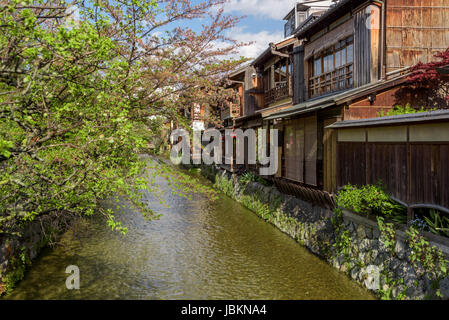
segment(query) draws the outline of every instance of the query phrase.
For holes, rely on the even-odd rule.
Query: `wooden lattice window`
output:
[[[310,98],[322,95],[327,93],[346,89],[353,88],[353,76],[354,46],[353,38],[352,36],[315,55],[309,62],[309,69],[310,69],[308,85],[308,90]]]

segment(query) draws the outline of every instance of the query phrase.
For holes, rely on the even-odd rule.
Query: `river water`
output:
[[[374,299],[369,292],[310,253],[293,240],[234,201],[223,195],[213,202],[198,193],[191,202],[171,193],[165,180],[158,178],[157,182],[167,191],[164,197],[170,205],[169,209],[160,205],[158,200],[148,194],[145,200],[151,208],[163,214],[160,220],[147,221],[139,214],[130,210],[117,216],[129,230],[126,236],[113,232],[101,218],[93,218],[85,223],[75,237],[71,231],[63,237],[62,246],[47,250],[34,262],[32,267],[8,299],[253,299]],[[67,275],[65,271],[68,265],[77,265],[80,270],[80,290],[67,290],[65,284]]]

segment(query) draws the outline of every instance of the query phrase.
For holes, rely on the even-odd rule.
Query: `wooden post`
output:
[[[409,222],[410,222],[414,220],[414,212],[413,208],[408,207],[407,210],[408,223]]]
[[[406,144],[407,160],[407,205],[410,206],[412,197],[411,192],[411,160],[412,162],[411,155],[410,134],[410,126],[407,126],[407,140]],[[408,209],[408,222],[412,221],[414,219],[413,208],[412,210],[409,206]]]

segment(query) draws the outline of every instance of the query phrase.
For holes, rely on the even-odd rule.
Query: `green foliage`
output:
[[[331,246],[329,243],[324,250],[329,257],[329,253],[332,257],[334,253],[328,249],[332,248],[338,255],[342,255],[346,266],[346,270],[349,272],[354,265],[361,269],[365,266],[365,263],[358,258],[357,253],[357,248],[353,246],[353,240],[350,231],[345,228],[344,223],[343,216],[343,212],[341,208],[338,207],[334,209],[334,213],[331,218],[331,222],[334,227],[334,232],[335,236],[334,241]]]
[[[0,292],[0,296],[2,293],[6,294],[10,293],[15,287],[18,282],[23,279],[25,274],[26,268],[30,263],[29,257],[27,256],[25,247],[22,247],[18,255],[10,258],[8,262],[8,271],[5,276],[1,279],[0,283],[3,283],[4,288],[4,292]]]
[[[370,185],[359,187],[348,184],[337,194],[337,203],[338,207],[344,208],[352,211],[356,213],[367,214],[373,213],[372,214],[386,217],[389,219],[398,223],[407,223],[407,215],[406,208],[395,202],[390,198],[380,186]]]
[[[396,239],[396,232],[393,223],[386,223],[384,218],[378,216],[377,219],[379,229],[381,233],[381,239],[385,246],[389,249],[391,254],[393,255],[395,251]]]
[[[240,182],[244,185],[246,185],[251,182],[255,182],[257,181],[257,177],[254,173],[250,172],[245,172],[240,178]]]
[[[233,179],[220,176],[217,174],[215,178],[215,182],[214,187],[220,190],[228,196],[239,201],[243,205],[247,208],[255,213],[263,219],[270,222],[275,211],[279,209],[281,205],[281,198],[276,198],[269,204],[264,201],[260,195],[256,193],[249,195],[242,195],[236,198]],[[253,174],[248,172],[240,177],[240,183],[246,186],[249,182],[253,181],[257,181],[257,177]]]
[[[246,171],[240,178],[240,182],[244,185],[246,185],[251,182],[256,182],[266,186],[269,185],[268,181],[253,173],[254,172]]]
[[[424,270],[424,273],[432,280],[438,280],[448,276],[448,268],[449,262],[440,249],[430,244],[428,240],[423,237],[416,228],[412,227],[406,231],[407,238],[407,242],[412,251],[409,256],[410,261],[418,270],[421,266]]]
[[[234,185],[232,179],[227,179],[224,177],[220,177],[217,173],[215,180],[214,186],[215,188],[220,190],[229,197],[231,198],[235,198],[234,191]]]
[[[338,253],[343,254],[346,260],[350,259],[352,251],[351,248],[351,244],[352,240],[349,231],[343,228],[341,228],[337,234],[337,237],[334,246],[337,250]]]
[[[158,145],[171,121],[178,124],[187,123],[179,109],[194,102],[210,102],[222,97],[216,76],[241,64],[241,60],[220,60],[235,44],[222,50],[210,49],[209,43],[222,40],[223,32],[239,21],[231,17],[217,16],[200,36],[187,29],[166,32],[160,37],[156,36],[158,27],[187,18],[199,18],[215,4],[207,0],[196,8],[187,2],[174,1],[164,4],[164,10],[180,13],[168,18],[156,1],[123,1],[117,6],[114,1],[78,1],[79,22],[74,21],[65,11],[71,2],[43,0],[13,0],[0,10],[0,164],[0,235],[20,235],[23,226],[38,217],[63,215],[88,216],[99,213],[104,214],[110,227],[125,234],[127,230],[116,218],[114,212],[124,210],[123,205],[113,212],[101,209],[100,202],[111,197],[120,198],[139,210],[148,219],[159,218],[141,201],[145,189],[158,195],[159,189],[150,180],[160,175],[171,181],[174,192],[188,198],[206,190],[193,179],[174,173],[174,169],[160,163],[149,173],[147,169],[148,162],[137,154],[146,150],[150,144]],[[208,89],[208,94],[200,92],[199,87]]]
[[[240,201],[245,207],[254,212],[259,216],[265,220],[267,221],[270,220],[270,219],[272,212],[270,209],[269,205],[252,196],[249,196],[245,195],[240,197]]]
[[[430,217],[425,216],[424,218],[431,232],[435,234],[447,237],[449,237],[449,218],[445,216],[440,212],[434,209],[430,210]]]
[[[352,254],[352,244],[351,246],[352,240],[349,231],[344,227],[343,222],[343,211],[338,207],[334,209],[334,214],[331,219],[333,225],[335,230],[335,241],[332,245],[338,254],[343,254],[345,261],[349,260]]]
[[[378,116],[380,117],[393,116],[399,115],[412,114],[426,112],[433,111],[437,109],[427,109],[423,107],[419,108],[413,108],[409,103],[404,107],[399,105],[394,107],[393,109],[385,113],[384,111],[379,112]]]
[[[405,286],[404,279],[399,279],[393,280],[391,273],[385,270],[382,274],[386,287],[384,288],[380,288],[378,292],[379,296],[380,296],[381,300],[405,300],[406,298],[407,287]],[[399,290],[399,288],[401,288],[399,292],[398,293],[396,298],[394,298],[393,291],[394,289]]]
[[[11,154],[10,149],[13,148],[13,142],[4,140],[1,137],[0,139],[0,155],[6,158],[9,158]]]

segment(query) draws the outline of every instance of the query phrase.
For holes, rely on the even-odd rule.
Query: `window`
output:
[[[274,77],[275,83],[274,87],[278,87],[278,86],[283,84],[287,82],[287,61],[283,60],[282,60],[276,64],[275,67],[275,72]]]
[[[295,30],[295,16],[293,13],[287,21],[284,27],[284,36],[286,37],[290,37],[288,36],[292,35]]]
[[[323,67],[325,73],[327,73],[333,70],[334,68],[334,55],[333,51],[330,51],[324,56]]]
[[[298,12],[297,15],[297,26],[298,26],[303,22],[306,20],[307,16],[306,12]]]
[[[322,72],[322,68],[321,57],[317,57],[319,58],[315,58],[314,63],[313,71],[313,75],[316,76],[320,75]]]
[[[292,64],[289,58],[284,58],[267,68],[264,74],[264,80],[266,81],[265,88],[265,104],[268,105],[273,102],[288,98],[291,94],[291,76]]]
[[[353,36],[341,41],[335,45],[319,53],[312,58],[309,63],[310,68],[309,85],[309,97],[313,97],[335,91],[346,89],[353,87],[353,63],[354,57]]]

